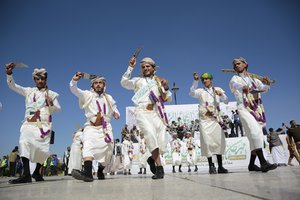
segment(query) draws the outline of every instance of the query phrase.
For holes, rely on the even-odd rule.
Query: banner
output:
[[[180,117],[183,123],[187,124],[185,125],[190,125],[191,121],[195,121],[195,119],[199,119],[198,113],[198,104],[183,104],[181,105],[167,105],[166,104],[165,109],[167,113],[169,124],[173,121],[177,121],[178,117]],[[229,102],[228,104],[220,103],[221,115],[227,115],[231,120],[232,116],[232,111],[234,111],[237,109],[236,104],[236,102]],[[136,121],[134,115],[134,113],[135,107],[131,106],[130,107],[126,107],[126,124],[127,124],[129,129],[131,129],[135,124],[136,126]]]

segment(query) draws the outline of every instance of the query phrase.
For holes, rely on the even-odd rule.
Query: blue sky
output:
[[[283,123],[294,119],[300,123],[299,114],[300,109],[298,105],[300,101],[299,89],[300,83],[299,75],[300,31],[300,2],[295,0],[280,1],[276,0],[251,1],[229,0],[203,0],[173,1],[116,0],[106,1],[101,0],[75,1],[25,1],[3,0],[0,3],[0,62],[2,70],[0,72],[0,100],[3,106],[0,115],[1,128],[0,155],[8,154],[18,143],[19,131],[24,114],[24,98],[9,89],[6,84],[4,65],[9,62],[23,62],[31,67],[27,69],[15,69],[14,76],[17,83],[23,86],[34,86],[31,76],[34,67],[46,67],[49,74],[48,82],[49,88],[60,94],[59,100],[62,107],[62,113],[55,113],[53,117],[56,134],[55,144],[51,146],[51,151],[60,155],[72,141],[71,136],[78,126],[85,122],[83,111],[79,109],[77,98],[70,92],[68,84],[76,70],[105,76],[107,80],[107,92],[114,97],[121,113],[120,121],[112,120],[115,137],[120,137],[120,132],[125,123],[125,108],[132,105],[131,98],[134,92],[123,89],[120,85],[121,76],[127,68],[129,59],[138,47],[143,46],[139,59],[148,56],[153,58],[160,67],[157,74],[168,79],[170,83],[176,82],[179,88],[177,95],[177,104],[186,104],[197,103],[197,100],[187,96],[192,82],[192,73],[195,71],[200,73],[208,71],[214,75],[214,84],[223,88],[232,102],[235,98],[230,92],[228,84],[232,74],[220,72],[222,68],[230,68],[233,58],[243,56],[248,60],[250,72],[268,76],[277,81],[263,97],[269,127],[277,128]],[[82,89],[89,89],[89,81],[81,80],[78,85]],[[134,77],[139,74],[139,66],[133,72]]]

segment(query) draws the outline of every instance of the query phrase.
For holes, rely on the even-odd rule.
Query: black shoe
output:
[[[197,172],[198,171],[198,167],[196,165],[194,171],[195,172]]]
[[[269,162],[265,162],[267,163],[261,164],[261,170],[262,172],[266,172],[270,170],[273,170],[277,168],[277,165],[275,164],[270,164]]]
[[[36,182],[43,181],[44,181],[43,177],[39,174],[37,174],[33,173],[32,176],[32,178],[34,178]]]
[[[144,168],[144,170],[143,174],[146,174],[146,168]]]
[[[85,173],[78,170],[72,170],[72,177],[78,180],[82,180],[86,182],[91,182],[93,181],[93,177],[91,176],[86,175]]]
[[[140,168],[140,172],[139,170],[138,174],[142,174],[142,168]]]
[[[228,173],[228,170],[223,167],[218,167],[218,172],[219,174],[223,174]]]
[[[104,175],[103,171],[99,171],[99,169],[97,173],[98,180],[104,180],[105,179],[105,175]]]
[[[130,171],[129,170],[128,175],[132,175]]]
[[[261,168],[256,165],[249,165],[248,168],[249,171],[261,171]]]
[[[217,174],[216,168],[214,166],[210,166],[212,167],[209,167],[209,174]]]
[[[156,167],[156,171],[155,175],[152,176],[152,179],[163,179],[164,175],[164,170],[163,166],[158,166]]]
[[[12,184],[27,183],[31,183],[32,181],[32,180],[31,176],[27,176],[23,175],[22,176],[16,179],[9,180],[9,183]]]
[[[191,172],[191,169],[188,169],[188,172]]]
[[[147,160],[147,164],[148,163],[150,167],[150,171],[154,174],[156,174],[156,170],[155,161],[151,158],[153,157],[149,157]]]

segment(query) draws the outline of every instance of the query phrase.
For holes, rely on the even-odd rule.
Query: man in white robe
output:
[[[198,73],[193,73],[194,80],[193,84],[190,89],[190,96],[199,99],[199,113],[201,153],[202,156],[206,156],[208,158],[209,168],[209,174],[216,174],[217,172],[213,162],[212,161],[212,156],[217,154],[218,166],[218,173],[228,173],[228,170],[223,167],[222,160],[222,156],[225,151],[225,134],[223,129],[225,125],[220,115],[220,108],[219,106],[220,102],[228,103],[227,97],[224,91],[219,87],[214,87],[212,81],[213,77],[210,73],[206,72],[199,77]],[[198,84],[200,77],[204,88],[198,88]]]
[[[131,175],[132,162],[133,158],[133,151],[134,147],[133,146],[133,142],[131,140],[131,136],[130,134],[126,134],[126,135],[123,142],[122,141],[122,146],[123,166],[124,170],[123,174],[126,175]]]
[[[52,113],[60,111],[61,109],[60,105],[57,99],[59,95],[55,92],[48,89],[47,84],[47,71],[43,68],[35,68],[33,74],[33,79],[37,87],[23,87],[15,83],[12,75],[15,64],[13,63],[6,64],[7,83],[10,89],[25,97],[25,106],[26,108],[24,120],[20,130],[19,148],[24,170],[23,174],[20,178],[8,181],[12,184],[32,182],[30,171],[29,162],[37,163],[35,170],[32,176],[36,181],[44,181],[39,171],[42,165],[49,155],[50,141],[52,130]]]
[[[77,170],[81,171],[82,167],[82,142],[83,128],[80,128],[74,133],[72,137],[73,137],[73,142],[71,146],[69,161],[68,170],[68,174],[71,174],[73,169],[77,169]]]
[[[146,146],[145,138],[144,137],[144,133],[141,132],[138,137],[136,134],[135,137],[137,138],[139,145],[139,164],[140,172],[139,170],[138,174],[146,174],[147,160],[151,155]],[[142,169],[144,169],[144,172],[142,172]]]
[[[197,145],[193,137],[192,136],[192,132],[188,132],[186,133],[187,137],[185,141],[186,141],[187,153],[188,172],[191,172],[190,166],[195,166],[194,172],[197,172],[198,170],[197,164],[196,149]]]
[[[229,84],[231,91],[235,96],[237,103],[237,109],[247,137],[249,141],[251,153],[250,162],[248,166],[248,171],[259,171],[266,172],[275,169],[277,166],[266,161],[262,151],[263,145],[263,135],[262,128],[265,123],[265,116],[261,101],[259,93],[268,91],[270,87],[270,83],[268,78],[264,77],[262,82],[259,79],[250,77],[247,71],[248,67],[248,63],[244,58],[240,57],[233,60],[233,65],[234,69],[238,74],[233,76]],[[255,163],[256,156],[258,156],[260,163],[261,167],[258,167]]]
[[[181,144],[181,140],[178,138],[177,133],[173,133],[172,136],[172,138],[170,142],[172,154],[172,173],[176,173],[175,168],[175,166],[178,166],[179,169],[177,170],[180,172],[182,172],[181,168],[182,158],[181,153],[181,149],[182,145]]]
[[[135,112],[135,118],[137,122],[137,125],[145,135],[146,145],[152,155],[147,161],[150,166],[151,172],[154,173],[153,179],[161,179],[164,175],[164,170],[162,164],[161,166],[160,153],[165,152],[165,135],[166,127],[168,123],[163,103],[167,101],[171,101],[171,93],[168,86],[168,81],[155,75],[157,66],[153,59],[147,58],[142,59],[141,64],[142,77],[137,77],[130,79],[133,70],[136,64],[136,58],[134,55],[130,61],[127,71],[123,75],[121,81],[121,86],[129,90],[134,90],[135,94],[132,99],[136,107]]]
[[[93,181],[92,168],[92,161],[94,160],[98,161],[99,165],[97,173],[99,180],[105,179],[103,171],[105,167],[110,161],[112,155],[113,147],[113,136],[112,127],[110,123],[111,114],[115,119],[119,119],[120,115],[115,102],[111,95],[105,93],[106,83],[105,78],[101,76],[97,76],[91,80],[91,90],[82,90],[77,87],[77,83],[79,79],[83,77],[83,73],[77,72],[73,77],[70,83],[70,89],[73,94],[78,97],[79,101],[80,108],[84,109],[87,120],[83,133],[82,141],[83,145],[82,154],[84,161],[84,171],[82,172],[78,170],[73,170],[72,176],[77,179],[87,182]]]

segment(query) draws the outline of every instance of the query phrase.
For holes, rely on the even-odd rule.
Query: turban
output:
[[[248,64],[245,58],[241,57],[237,58],[235,58],[232,63],[234,68],[236,63],[237,62],[239,61],[245,63],[248,67]]]
[[[96,81],[100,81],[104,83],[104,91],[103,89],[104,93],[106,89],[106,81],[105,77],[101,76],[96,76],[95,78],[91,79],[91,88]]]
[[[212,81],[213,77],[209,72],[206,72],[201,75],[201,80],[206,79],[211,79]]]
[[[148,63],[153,67],[155,68],[156,66],[156,64],[154,60],[148,57],[144,58],[143,58],[140,63],[142,65],[144,63]]]
[[[35,78],[43,78],[47,79],[47,72],[45,68],[35,68],[32,75],[34,79]]]
[[[100,81],[104,82],[105,85],[106,83],[105,77],[101,76],[96,76],[95,78],[91,79],[91,85],[93,85],[93,83],[97,82],[95,81]]]

